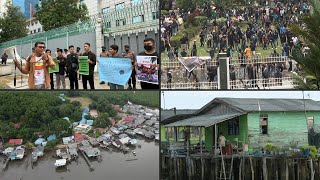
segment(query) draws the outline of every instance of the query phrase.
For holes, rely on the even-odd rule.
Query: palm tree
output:
[[[294,82],[298,85],[297,88],[312,89],[320,89],[320,42],[319,38],[320,32],[320,4],[319,0],[310,0],[311,8],[311,14],[302,18],[303,27],[296,25],[290,25],[290,29],[294,34],[298,36],[305,46],[309,47],[310,49],[307,55],[303,54],[301,50],[297,49],[293,49],[291,58],[295,60],[299,65],[303,71],[304,75],[299,77],[300,76],[295,77],[296,81]]]

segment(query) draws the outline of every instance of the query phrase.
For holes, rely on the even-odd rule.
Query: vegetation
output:
[[[80,104],[75,102],[70,103],[70,101],[62,102],[58,97],[60,93],[52,92],[49,93],[45,92],[0,92],[0,136],[7,140],[10,138],[21,138],[33,142],[39,137],[34,133],[39,132],[43,132],[47,135],[56,134],[57,136],[70,133],[68,130],[71,123],[78,121],[81,117],[82,112]],[[62,117],[69,117],[70,123],[66,120]],[[21,127],[15,127],[18,123]]]
[[[41,1],[41,7],[40,5],[36,5],[36,9],[37,11],[35,15],[35,17],[39,20],[43,27],[45,31],[46,31],[64,26],[88,19],[88,10],[85,4],[83,3],[78,4],[79,0],[58,0],[60,1],[52,0]]]
[[[7,2],[6,6],[7,12],[4,13],[3,17],[0,17],[0,43],[27,36],[26,22],[26,18],[24,16],[20,11],[20,7],[14,6]]]
[[[297,88],[302,89],[300,88],[309,89],[320,89],[320,42],[318,36],[320,32],[320,18],[319,20],[320,12],[320,5],[319,1],[315,0],[311,0],[309,1],[312,6],[313,11],[311,15],[301,18],[305,28],[302,28],[296,24],[291,24],[290,28],[293,33],[299,36],[299,37],[306,46],[310,48],[308,55],[302,54],[301,50],[295,49],[292,53],[292,57],[299,65],[303,70],[305,74],[304,76],[299,78],[298,76],[295,77],[296,79],[295,83],[298,84]],[[306,82],[303,81],[303,78],[305,78]]]

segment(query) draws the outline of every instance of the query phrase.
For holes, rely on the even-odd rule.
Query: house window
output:
[[[119,3],[115,5],[115,10],[117,11],[125,8],[125,6],[124,2],[120,3]]]
[[[38,32],[42,31],[41,30],[41,28],[38,28]]]
[[[260,130],[261,134],[268,134],[268,115],[266,114],[262,114],[264,115],[260,115]]]
[[[131,5],[133,6],[138,5],[142,3],[142,0],[131,0]]]
[[[107,7],[102,9],[102,14],[108,14],[110,10],[110,7]]]
[[[132,18],[132,22],[133,24],[138,23],[144,22],[144,15],[137,15],[139,16],[135,16]]]
[[[314,117],[308,117],[307,119],[307,123],[308,129],[312,128],[314,125]]]
[[[126,20],[124,19],[120,19],[122,20],[116,20],[116,27],[123,25],[126,25]]]
[[[32,34],[32,31],[30,31],[30,34]]]
[[[106,28],[111,28],[111,22],[106,22]]]
[[[36,33],[36,30],[34,30],[34,33]]]
[[[229,120],[228,123],[228,135],[239,135],[239,131],[240,127],[239,119],[232,119],[234,120]]]
[[[158,12],[153,12],[152,14],[153,20],[155,20],[159,19],[159,15]]]

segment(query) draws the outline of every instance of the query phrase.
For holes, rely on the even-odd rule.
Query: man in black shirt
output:
[[[151,38],[146,38],[144,41],[144,45],[145,51],[138,54],[140,56],[156,56],[157,58],[157,68],[159,68],[159,58],[158,54],[155,49],[155,40]],[[159,89],[159,85],[158,84],[154,84],[143,82],[141,82],[141,88],[144,89]],[[160,77],[159,70],[158,72],[158,77]]]
[[[60,85],[62,81],[63,90],[64,89],[66,89],[65,76],[65,71],[66,59],[63,55],[62,52],[64,51],[61,49],[59,49],[57,53],[58,54],[57,61],[59,65],[59,71],[56,75],[56,83],[57,89],[60,89]]]
[[[69,50],[70,54],[68,55],[67,56],[67,61],[66,65],[68,73],[69,73],[70,89],[79,89],[78,81],[77,72],[79,68],[79,61],[78,56],[74,51],[74,46],[69,46]]]
[[[82,75],[83,89],[87,89],[87,81],[89,81],[89,84],[91,89],[95,89],[94,84],[94,70],[96,63],[96,55],[92,52],[90,50],[90,46],[92,46],[88,43],[85,43],[84,45],[85,53],[84,51],[83,56],[88,56],[89,70],[89,75]]]

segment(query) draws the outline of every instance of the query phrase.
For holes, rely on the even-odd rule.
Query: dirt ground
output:
[[[82,107],[82,108],[87,107],[92,103],[92,100],[88,98],[78,97],[69,97],[71,98],[67,98],[70,99],[72,101],[79,101],[81,103]]]

